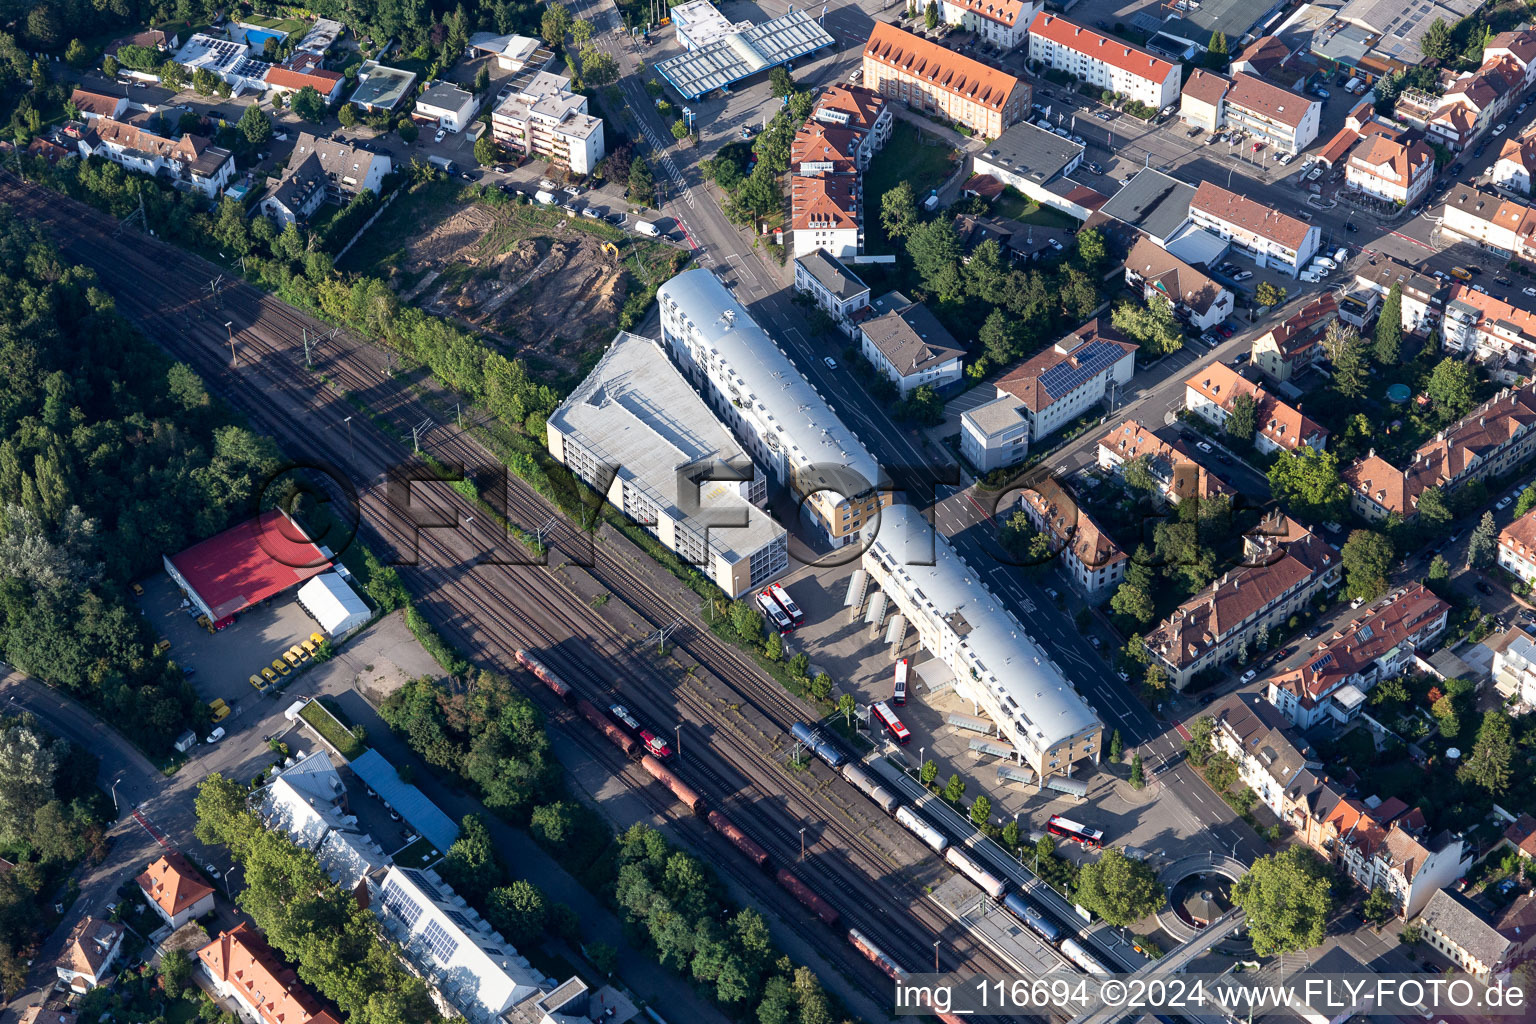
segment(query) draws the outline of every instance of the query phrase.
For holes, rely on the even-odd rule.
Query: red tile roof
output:
[[[1251,75],[1240,73],[1234,76],[1232,89],[1227,96],[1227,104],[1254,111],[1276,122],[1283,123],[1294,129],[1299,126],[1312,106],[1319,101],[1279,87]]]
[[[1343,629],[1321,643],[1307,661],[1284,678],[1295,678],[1305,693],[1315,700],[1326,695],[1353,675],[1366,671],[1373,662],[1445,617],[1450,606],[1418,582],[1413,582],[1387,598],[1372,605]]]
[[[1349,167],[1389,182],[1406,189],[1432,166],[1435,152],[1422,142],[1416,140],[1406,145],[1378,134],[1367,139],[1349,158]]]
[[[1237,396],[1246,394],[1256,400],[1258,432],[1284,450],[1295,450],[1317,438],[1327,438],[1328,431],[1297,409],[1279,400],[1262,386],[1251,382],[1223,363],[1215,362],[1198,371],[1186,380],[1186,385],[1229,413]]]
[[[932,88],[960,96],[989,110],[1001,110],[1020,84],[1019,79],[884,22],[876,22],[863,54],[874,61],[909,75],[924,79]]]
[[[198,951],[197,955],[213,978],[233,988],[244,1003],[255,1010],[266,1024],[337,1024],[336,1018],[322,1007],[317,997],[299,981],[295,973],[280,962],[260,934],[243,922]]]
[[[1012,369],[996,382],[997,389],[1014,396],[1033,412],[1038,413],[1067,394],[1051,394],[1040,380],[1051,369],[1066,362],[1077,367],[1079,359],[1091,350],[1097,353],[1102,347],[1119,347],[1120,354],[1113,357],[1116,361],[1135,352],[1138,347],[1105,322],[1101,324],[1097,318],[1084,324],[1057,344]],[[1105,365],[1104,373],[1111,367]]]
[[[1022,492],[1022,498],[1035,511],[1051,539],[1054,551],[1068,546],[1079,562],[1091,569],[1106,569],[1129,556],[1107,535],[1085,510],[1081,509],[1061,485],[1048,477],[1043,482]]]
[[[1205,180],[1198,188],[1191,202],[1191,210],[1199,209],[1218,219],[1280,244],[1294,251],[1299,250],[1311,228],[1307,223]]]
[[[947,0],[948,3],[986,19],[1010,27],[1015,26],[1026,10],[1025,4],[1018,0]]]
[[[1167,482],[1164,491],[1172,501],[1178,502],[1192,493],[1202,500],[1225,494],[1232,495],[1235,491],[1200,463],[1178,438],[1167,443],[1136,421],[1126,420],[1099,441],[1098,447],[1125,461],[1144,456],[1156,467],[1154,474]]]
[[[792,179],[792,230],[857,228],[858,224],[858,201],[855,175],[825,175],[813,177],[795,175]]]
[[[817,98],[815,112],[836,112],[847,117],[846,127],[863,132],[871,130],[885,108],[886,101],[872,90],[855,86],[835,85],[830,87]]]
[[[162,856],[135,879],[147,896],[162,908],[168,916],[174,917],[215,891],[204,882],[201,875],[178,853],[173,852]]]
[[[831,162],[831,173],[849,173],[856,170],[853,154],[859,145],[859,133],[853,129],[808,120],[796,133],[792,141],[790,166],[798,172],[802,163]]]
[[[1052,14],[1040,12],[1030,25],[1029,33],[1065,46],[1130,73],[1160,83],[1165,81],[1178,70],[1174,65],[1138,47],[1103,35]]]
[[[71,100],[83,115],[114,117],[120,104],[126,105],[126,100],[121,97],[76,88],[71,95]]]
[[[1304,306],[1268,332],[1255,340],[1255,346],[1266,339],[1273,342],[1281,358],[1293,362],[1317,345],[1328,324],[1337,316],[1338,309],[1336,297],[1331,291]]]
[[[1355,130],[1346,126],[1340,129],[1338,133],[1333,137],[1317,155],[1320,161],[1331,168],[1341,159],[1360,138],[1360,134]]]
[[[1232,80],[1215,72],[1203,69],[1196,69],[1181,89],[1181,96],[1191,98],[1203,103],[1214,106],[1220,102],[1231,87]]]

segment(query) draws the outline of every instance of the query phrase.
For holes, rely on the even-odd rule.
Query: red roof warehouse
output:
[[[164,568],[202,612],[217,624],[332,567],[329,558],[283,510],[273,510],[210,538],[174,556],[163,556]]]

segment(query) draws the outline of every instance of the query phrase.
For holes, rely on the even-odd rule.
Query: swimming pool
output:
[[[264,49],[266,39],[271,38],[277,40],[280,44],[286,37],[286,33],[265,29],[250,27],[245,27],[245,42],[258,54]]]

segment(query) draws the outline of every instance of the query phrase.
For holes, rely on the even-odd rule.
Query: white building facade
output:
[[[975,33],[998,48],[1005,50],[1014,49],[1027,39],[1029,25],[1044,5],[1037,0],[942,0],[940,13],[944,23]]]
[[[1029,59],[1074,76],[1100,89],[1120,93],[1147,106],[1160,109],[1179,102],[1182,79],[1180,67],[1133,45],[1111,38],[1052,14],[1041,12],[1034,17],[1029,28]]]

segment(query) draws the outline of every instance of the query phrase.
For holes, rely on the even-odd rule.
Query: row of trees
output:
[[[198,785],[195,834],[200,841],[225,847],[242,869],[245,884],[236,900],[274,948],[297,966],[300,978],[336,1004],[344,1018],[357,1024],[437,1024],[442,1020],[423,981],[407,971],[384,935],[375,915],[327,877],[313,853],[297,845],[283,833],[266,829],[257,815],[247,807],[245,788],[215,772]]]

